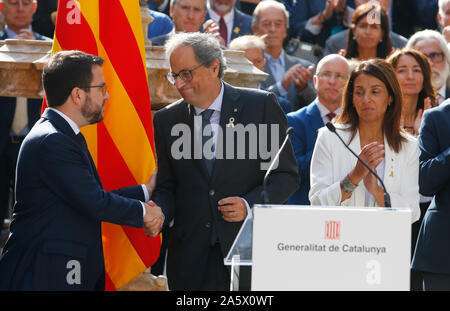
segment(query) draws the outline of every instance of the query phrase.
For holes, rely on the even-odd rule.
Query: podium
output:
[[[225,265],[231,266],[231,290],[238,290],[240,266],[252,266],[252,278],[251,289],[261,291],[335,290],[339,291],[346,290],[357,291],[396,290],[409,291],[411,239],[411,211],[407,208],[340,207],[291,206],[285,205],[255,205],[253,209],[253,217],[245,220],[228,254],[224,259]]]

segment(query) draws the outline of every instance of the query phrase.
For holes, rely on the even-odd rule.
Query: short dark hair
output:
[[[55,53],[44,68],[42,75],[42,81],[48,106],[53,108],[63,105],[66,101],[73,89],[76,87],[82,88],[87,86],[91,83],[93,78],[92,71],[92,67],[95,65],[102,66],[104,59],[100,57],[75,50],[70,51],[63,51]]]

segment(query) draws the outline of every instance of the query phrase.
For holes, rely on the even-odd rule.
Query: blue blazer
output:
[[[0,290],[104,290],[104,263],[101,232],[101,221],[141,228],[143,224],[143,210],[140,201],[144,201],[144,194],[141,186],[128,187],[115,192],[109,192],[104,190],[89,152],[67,122],[55,112],[47,109],[25,139],[20,149],[17,166],[16,195],[13,217],[10,229],[11,233],[0,258]],[[73,260],[79,263],[80,284],[68,284],[67,280]]]
[[[435,108],[430,109],[424,112],[418,141],[420,152],[420,163],[419,178],[420,194],[434,197],[425,215],[420,229],[412,264],[413,269],[428,272],[450,274],[450,178],[449,180],[450,171],[450,100]]]
[[[310,188],[310,165],[311,159],[318,133],[318,129],[324,126],[317,104],[318,99],[316,98],[311,104],[287,115],[288,127],[294,127],[294,132],[291,137],[291,141],[298,166],[300,179],[301,181],[299,189],[288,199],[287,204],[306,205],[311,205],[308,196]]]

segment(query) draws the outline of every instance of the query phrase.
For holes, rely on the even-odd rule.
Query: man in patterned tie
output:
[[[327,122],[331,122],[334,117],[339,113],[342,99],[342,92],[346,83],[350,70],[349,64],[345,58],[336,54],[330,54],[322,59],[317,66],[317,72],[313,79],[315,88],[317,92],[317,98],[309,105],[299,110],[287,114],[288,126],[294,127],[294,133],[291,137],[291,141],[293,146],[299,170],[299,174],[302,181],[298,190],[288,201],[287,204],[309,205],[308,193],[310,188],[310,163],[312,154],[317,137],[318,129],[324,126]]]

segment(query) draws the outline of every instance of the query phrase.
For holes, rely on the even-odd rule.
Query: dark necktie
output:
[[[219,33],[220,35],[223,39],[226,47],[227,44],[228,34],[228,32],[227,27],[225,22],[222,16],[219,21]]]
[[[215,158],[209,154],[207,159],[204,154],[206,153],[215,152],[215,144],[212,145],[211,149],[207,149],[205,153],[204,147],[206,142],[213,138],[213,134],[211,130],[211,135],[205,135],[204,130],[206,126],[211,124],[210,119],[214,111],[214,110],[210,109],[206,109],[201,113],[202,117],[202,144],[203,160],[210,176],[211,176],[213,170],[214,162]],[[210,239],[211,246],[215,245],[218,241],[218,237],[214,222],[212,222],[211,234]]]
[[[215,147],[213,144],[210,150],[207,147],[206,153],[204,148],[206,143],[206,142],[213,138],[213,134],[211,130],[211,135],[208,135],[204,134],[204,130],[206,126],[211,124],[210,119],[214,111],[214,110],[210,109],[206,109],[208,110],[204,110],[201,114],[202,118],[202,145],[203,159],[209,175],[211,175],[213,169],[214,161],[214,156],[210,153],[215,151]],[[207,152],[208,157],[204,156]]]
[[[76,136],[76,137],[79,142],[83,152],[87,158],[88,158],[91,170],[93,174],[99,183],[101,184],[99,176],[92,158],[89,151],[86,141],[82,133],[80,131]]]
[[[332,112],[331,112],[326,115],[331,122],[336,116],[336,114]]]

